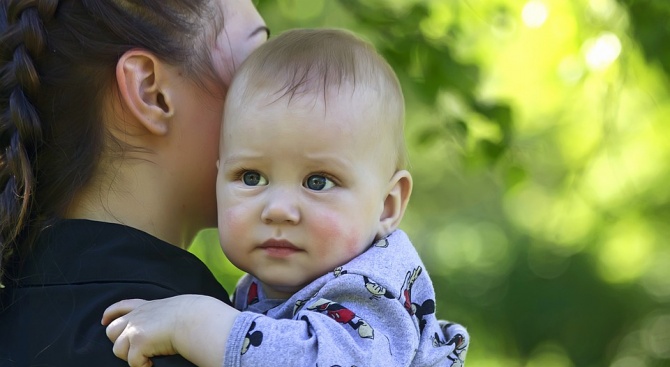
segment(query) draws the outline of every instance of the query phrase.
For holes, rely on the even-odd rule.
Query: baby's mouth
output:
[[[294,245],[289,241],[285,240],[271,239],[262,243],[259,247],[268,255],[274,257],[287,257],[298,252],[304,251]]]

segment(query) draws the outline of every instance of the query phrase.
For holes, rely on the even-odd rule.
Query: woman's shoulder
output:
[[[158,299],[185,293],[206,294],[228,302],[228,295],[205,266],[194,255],[159,240],[145,233],[128,227],[107,223],[79,220],[68,220],[54,224],[40,234],[33,253],[20,271],[13,274],[14,282],[10,282],[3,291],[0,309],[0,365],[9,360],[19,361],[16,366],[62,361],[72,365],[94,359],[102,365],[128,365],[112,355],[112,346],[105,334],[105,329],[100,323],[104,309],[113,303],[128,298]],[[193,366],[181,358],[168,358],[165,365]]]
[[[207,294],[219,298],[228,296],[205,265],[193,254],[134,228],[118,224],[76,219],[60,221],[44,229],[38,237],[32,256],[27,260],[17,277],[19,287],[56,285],[61,284],[75,285],[94,284],[116,284],[122,288],[140,284],[144,288],[164,288],[166,293],[180,294],[189,293]]]

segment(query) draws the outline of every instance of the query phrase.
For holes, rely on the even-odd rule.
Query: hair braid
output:
[[[46,46],[43,22],[51,18],[55,12],[58,2],[54,0],[7,0],[1,5],[0,14],[0,252],[2,261],[0,263],[0,287],[6,264],[14,251],[16,243],[29,224],[33,202],[33,195],[35,180],[33,162],[42,141],[42,126],[38,112],[34,105],[40,86],[39,74],[35,66],[35,60],[39,58]]]

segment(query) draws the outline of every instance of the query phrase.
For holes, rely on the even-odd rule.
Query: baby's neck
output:
[[[300,290],[299,288],[297,289],[285,287],[280,288],[271,286],[264,283],[260,281],[260,284],[263,290],[263,293],[267,299],[280,300],[287,300]]]

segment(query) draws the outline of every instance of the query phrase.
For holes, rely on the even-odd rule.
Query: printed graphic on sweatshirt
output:
[[[337,322],[343,325],[348,325],[358,332],[358,335],[362,338],[374,339],[374,329],[364,320],[357,316],[354,312],[339,304],[322,298],[311,304],[306,309],[311,310],[325,314],[333,319]]]
[[[405,279],[401,288],[401,297],[404,296],[404,301],[403,305],[410,315],[415,315],[416,311],[416,304],[412,302],[412,287],[422,271],[422,266],[418,266],[411,271],[408,271],[405,277]]]
[[[433,340],[433,347],[438,348],[451,346],[452,350],[447,357],[451,362],[450,367],[460,367],[464,366],[464,360],[461,355],[467,350],[468,345],[466,336],[460,333],[453,334],[453,331],[458,330],[459,325],[451,323],[444,325],[445,335],[453,335],[448,341],[441,339],[439,333],[435,332],[434,336],[430,338]],[[456,330],[448,330],[455,326]]]
[[[382,239],[381,239],[375,243],[374,242],[374,247],[383,248],[387,248],[389,245],[388,239],[386,238]]]
[[[252,322],[250,327],[244,339],[242,348],[240,353],[243,355],[249,350],[250,346],[256,347],[260,346],[263,340],[263,332],[256,330],[255,332],[256,323]]]
[[[396,297],[390,293],[386,288],[371,280],[367,276],[363,276],[365,287],[372,295],[369,299],[379,299],[383,297],[390,299],[394,299]]]
[[[410,315],[415,316],[419,323],[420,332],[422,333],[427,323],[429,316],[435,313],[435,301],[432,299],[425,300],[421,303],[413,302],[412,297],[412,289],[416,281],[422,272],[423,270],[421,266],[418,266],[412,270],[407,272],[402,287],[401,286],[402,293],[401,297],[404,296],[403,305]]]
[[[311,299],[309,298],[305,299],[301,299],[296,301],[294,305],[293,312],[292,316],[295,317],[295,316],[300,309]]]

